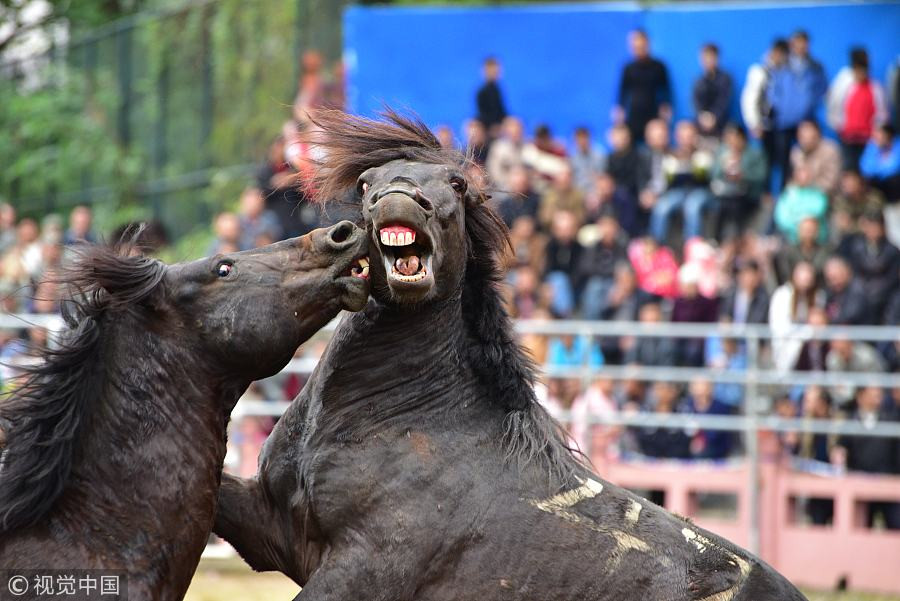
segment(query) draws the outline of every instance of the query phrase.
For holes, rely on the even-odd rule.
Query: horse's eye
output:
[[[357,191],[361,197],[362,196],[365,195],[369,187],[368,183],[364,181],[359,181],[357,185]]]
[[[465,193],[467,188],[465,180],[458,178],[453,178],[450,183],[452,188],[458,193],[461,194]]]
[[[222,278],[227,277],[232,273],[233,269],[233,265],[229,263],[221,263],[217,268],[217,275]]]

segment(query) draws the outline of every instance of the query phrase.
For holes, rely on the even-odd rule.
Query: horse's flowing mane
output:
[[[326,110],[317,113],[313,120],[320,129],[313,141],[326,149],[326,157],[319,166],[313,184],[319,199],[346,198],[347,189],[354,189],[358,177],[366,170],[396,160],[404,160],[443,165],[461,170],[467,180],[465,227],[467,236],[468,256],[462,298],[464,318],[471,342],[466,349],[470,364],[484,386],[490,390],[492,399],[506,410],[503,428],[506,457],[521,467],[536,460],[542,460],[551,475],[561,482],[568,482],[575,473],[584,467],[582,454],[568,445],[561,427],[537,401],[534,393],[535,365],[514,339],[511,322],[501,299],[500,286],[504,277],[503,256],[512,249],[506,225],[487,204],[488,192],[468,173],[474,165],[470,157],[456,150],[443,148],[428,126],[418,118],[405,116],[387,108],[378,120],[349,115],[340,111]]]
[[[103,323],[108,315],[131,310],[151,295],[163,278],[165,266],[156,260],[132,254],[132,244],[120,243],[114,247],[87,245],[76,248],[76,256],[62,272],[50,279],[66,290],[62,314],[67,327],[60,337],[58,348],[38,350],[39,363],[25,369],[24,382],[0,399],[0,421],[6,430],[7,444],[0,458],[0,533],[32,525],[50,509],[63,491],[79,452],[78,441],[93,404],[103,393],[103,375],[107,368],[101,363],[100,348],[105,334]]]

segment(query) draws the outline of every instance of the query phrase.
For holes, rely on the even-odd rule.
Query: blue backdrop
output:
[[[474,95],[481,82],[481,63],[488,54],[499,58],[503,68],[501,84],[509,112],[522,117],[529,132],[539,123],[549,123],[557,137],[570,140],[573,128],[584,123],[602,135],[609,125],[621,68],[628,59],[626,38],[629,30],[642,26],[652,38],[652,53],[666,62],[672,80],[676,118],[691,115],[690,89],[699,72],[698,49],[707,40],[720,45],[723,67],[735,78],[736,88],[733,116],[738,117],[737,100],[748,67],[759,59],[773,39],[802,27],[811,33],[813,55],[824,64],[829,80],[846,62],[850,46],[863,45],[869,50],[873,76],[883,81],[889,64],[900,55],[900,1],[859,4],[785,3],[659,5],[646,10],[630,3],[532,5],[511,7],[349,7],[344,14],[344,40],[349,110],[371,116],[385,103],[414,110],[431,125],[448,124],[459,134],[464,121],[475,114]]]

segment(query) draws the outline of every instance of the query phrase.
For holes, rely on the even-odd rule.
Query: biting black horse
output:
[[[326,112],[319,117],[328,154],[319,189],[327,197],[336,197],[340,188],[356,185],[370,241],[372,299],[364,310],[343,320],[314,374],[266,442],[256,479],[223,478],[215,529],[257,570],[280,570],[304,587],[297,599],[328,600],[662,600],[748,601],[804,599],[790,583],[753,555],[635,495],[599,478],[567,448],[558,426],[534,399],[532,366],[517,345],[499,293],[501,256],[508,248],[507,232],[467,173],[464,157],[441,148],[425,125],[389,112],[387,123]]]
[[[211,530],[226,444],[225,435],[230,412],[251,381],[279,372],[291,358],[297,347],[343,309],[360,310],[369,296],[364,272],[368,244],[362,231],[348,222],[263,248],[170,266],[120,249],[87,246],[62,280],[75,290],[60,348],[47,352],[25,383],[0,402],[0,418],[7,441],[0,465],[0,569],[125,569],[128,599],[174,600],[183,598]]]

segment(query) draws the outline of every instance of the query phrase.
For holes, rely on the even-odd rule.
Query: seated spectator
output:
[[[759,207],[767,170],[765,156],[759,148],[748,145],[746,129],[737,124],[731,123],[725,127],[722,145],[713,164],[710,188],[718,201],[720,213],[718,232],[720,238],[732,238],[731,229],[740,234],[753,214]]]
[[[607,158],[607,172],[615,180],[616,186],[624,190],[634,203],[638,199],[643,177],[641,173],[641,158],[642,154],[633,144],[630,131],[624,122],[613,126],[609,131],[608,136],[610,152]]]
[[[843,171],[840,185],[831,207],[831,224],[832,238],[836,243],[841,241],[847,236],[858,232],[858,220],[866,212],[882,211],[885,203],[883,195],[876,189],[870,187],[858,171],[852,170]]]
[[[867,51],[859,46],[850,50],[850,66],[842,68],[832,82],[827,93],[826,104],[828,123],[839,135],[843,153],[843,169],[854,170],[859,169],[859,159],[873,132],[875,126],[888,120],[884,91],[878,82],[871,80],[869,73],[869,59]]]
[[[282,239],[283,233],[278,216],[272,211],[265,208],[265,199],[261,190],[255,187],[247,187],[241,195],[239,217],[241,230],[240,243],[241,250],[245,250],[258,247],[264,244]],[[265,241],[260,241],[261,236]]]
[[[539,125],[535,130],[534,138],[531,142],[524,145],[521,155],[522,162],[533,171],[536,176],[535,185],[541,189],[545,188],[545,183],[553,180],[563,172],[571,169],[565,158],[566,154],[564,148],[554,140],[550,128],[546,125]]]
[[[836,339],[831,341],[829,350],[826,359],[826,367],[828,371],[841,372],[883,373],[886,369],[883,359],[873,346],[864,342],[845,339]],[[832,394],[836,402],[840,405],[849,404],[854,398],[856,390],[854,385],[845,384],[833,387]]]
[[[586,336],[563,335],[550,337],[546,362],[549,367],[579,367],[600,368],[604,363],[604,358],[599,345],[596,341]]]
[[[880,322],[890,295],[900,284],[900,250],[886,239],[883,213],[879,211],[866,212],[859,222],[861,233],[850,237],[839,247],[839,252],[847,259],[855,274],[862,282],[874,323]]]
[[[595,242],[583,248],[577,269],[576,280],[583,291],[581,298],[582,316],[587,319],[599,319],[606,309],[610,291],[613,287],[616,267],[627,260],[626,246],[622,238],[618,222],[612,214],[608,213],[599,218],[596,224]],[[585,226],[583,230],[592,226]]]
[[[540,308],[540,279],[538,274],[530,265],[520,265],[511,273],[512,291],[509,310],[512,317],[527,319],[532,318]]]
[[[809,169],[801,165],[795,169],[791,181],[779,197],[775,207],[774,220],[779,231],[786,238],[789,243],[796,243],[798,239],[797,226],[803,220],[812,216],[819,222],[819,239],[824,242],[827,238],[827,230],[825,222],[828,206],[827,196],[817,187],[811,184]]]
[[[556,213],[560,211],[566,211],[572,214],[575,219],[579,224],[583,222],[585,212],[584,193],[574,186],[572,169],[567,165],[555,177],[551,187],[545,191],[541,198],[538,216],[540,224],[545,228],[549,227]]]
[[[900,470],[896,439],[881,437],[851,436],[841,436],[832,451],[832,463],[840,467],[845,467],[851,471],[880,474],[899,474]],[[851,412],[850,419],[869,429],[880,422],[896,421],[897,417],[892,411],[883,407],[883,392],[879,387],[869,386],[859,390],[856,396],[856,409]],[[877,501],[866,502],[868,528],[874,526],[876,516],[880,513],[883,517],[887,528],[893,530],[900,529],[900,504]]]
[[[471,119],[466,123],[465,132],[467,153],[477,165],[484,166],[487,158],[489,143],[487,130],[484,124],[477,119]]]
[[[540,202],[540,196],[532,189],[531,180],[526,168],[520,164],[509,169],[507,180],[508,187],[505,193],[501,193],[497,208],[499,214],[508,227],[512,227],[513,222],[521,216],[537,219]]]
[[[648,236],[632,241],[628,247],[628,258],[636,275],[639,289],[652,296],[668,298],[675,298],[678,294],[677,276],[679,267],[672,251],[667,247],[659,245],[654,238]]]
[[[674,339],[670,337],[659,337],[641,336],[632,338],[624,338],[622,342],[625,349],[625,363],[630,364],[657,366],[670,366],[675,364],[675,348]],[[639,309],[638,320],[643,324],[657,324],[662,322],[662,311],[659,303],[647,302]]]
[[[580,259],[582,248],[576,239],[578,228],[578,223],[574,214],[567,210],[558,210],[552,217],[552,226],[550,230],[550,238],[546,247],[546,259],[544,280],[553,288],[553,302],[551,308],[556,316],[568,316],[574,311],[574,279]]]
[[[663,167],[663,161],[670,151],[670,141],[667,123],[661,119],[652,119],[646,126],[645,140],[647,145],[641,148],[636,166],[638,179],[638,193],[636,197],[642,214],[642,220],[649,220],[650,213],[658,201],[659,197],[666,191],[668,184]]]
[[[783,283],[789,280],[795,266],[802,261],[809,262],[815,267],[818,279],[824,268],[825,262],[832,252],[831,248],[821,242],[820,223],[818,219],[813,217],[808,217],[801,220],[797,226],[797,239],[795,243],[784,245],[775,256],[774,261],[776,276],[779,283]]]
[[[643,427],[635,430],[640,452],[648,457],[678,459],[690,459],[690,438],[683,428],[667,427]],[[659,381],[654,384],[652,390],[651,410],[656,415],[667,415],[679,412],[680,398],[680,392],[678,386],[672,383]]]
[[[879,347],[883,355],[886,359],[889,369],[893,373],[900,373],[900,338],[892,342],[886,341],[881,343]],[[892,294],[886,308],[882,324],[895,327],[900,326],[900,289],[896,289]],[[898,412],[900,412],[900,405],[898,405]]]
[[[762,275],[759,265],[756,261],[751,259],[739,261],[737,269],[736,283],[724,294],[720,307],[719,320],[737,324],[763,324],[768,321],[769,305],[769,295],[762,280]]]
[[[807,323],[812,329],[812,336],[803,340],[803,345],[796,363],[794,369],[798,371],[827,371],[827,356],[830,349],[830,341],[822,339],[815,335],[817,330],[829,324],[828,316],[825,307],[815,306],[809,310]]]
[[[608,378],[601,378],[594,381],[583,394],[579,395],[572,404],[572,420],[570,428],[571,435],[580,450],[590,458],[607,459],[619,455],[616,443],[621,433],[621,427],[603,425],[595,422],[599,419],[614,416],[617,411],[616,400],[614,396],[614,382]]]
[[[690,447],[692,457],[696,459],[718,460],[725,459],[731,452],[734,442],[734,434],[730,431],[701,429],[691,438]],[[687,404],[687,412],[698,415],[732,415],[732,407],[716,398],[712,381],[705,378],[697,378],[690,383]]]
[[[826,299],[826,309],[829,323],[837,325],[864,325],[871,322],[865,290],[861,282],[854,278],[852,269],[845,259],[839,256],[831,256],[826,263],[824,272]]]
[[[802,459],[828,464],[837,439],[834,436],[802,430],[798,432],[787,433],[786,436],[791,437],[793,441],[791,453]],[[806,419],[828,420],[833,418],[831,399],[828,393],[823,387],[813,385],[806,388],[803,395],[802,404],[802,417]],[[806,500],[805,511],[809,517],[811,523],[815,525],[825,525],[831,523],[833,515],[833,500],[813,497]]]
[[[214,221],[214,231],[216,238],[208,249],[206,254],[210,256],[228,253],[237,252],[241,249],[240,245],[241,235],[241,222],[236,214],[228,212],[218,214]]]
[[[587,127],[582,126],[575,129],[575,148],[569,159],[572,168],[574,185],[586,195],[592,192],[596,176],[604,171],[606,167],[606,154],[592,143],[590,131]]]
[[[702,234],[703,216],[714,203],[714,198],[708,188],[712,159],[710,152],[698,148],[698,138],[696,126],[688,121],[682,121],[677,124],[675,132],[676,147],[663,158],[662,165],[663,174],[666,180],[666,188],[653,205],[650,220],[650,232],[661,243],[665,242],[671,217],[679,212],[683,214],[684,224],[683,238],[686,240]]]
[[[769,325],[772,331],[772,358],[775,369],[784,372],[793,370],[803,347],[803,340],[796,336],[798,329],[807,323],[811,309],[824,306],[824,293],[817,286],[815,269],[811,263],[802,260],[795,267],[790,281],[778,287],[771,297],[769,312]]]
[[[642,231],[638,209],[634,201],[623,188],[617,185],[613,177],[608,173],[601,173],[596,176],[592,192],[585,197],[586,220],[595,221],[605,214],[610,213],[616,218],[623,231],[630,237],[639,235]]]
[[[721,70],[719,64],[719,47],[712,43],[707,43],[701,48],[700,61],[703,71],[702,75],[694,81],[692,98],[698,129],[701,136],[716,138],[721,134],[727,119],[733,92],[732,80],[730,75]]]
[[[698,284],[700,276],[699,270],[694,264],[685,264],[679,271],[678,279],[679,287],[679,296],[674,300],[671,319],[672,323],[711,323],[716,321],[718,316],[718,301],[714,298],[706,298],[700,294]],[[678,337],[675,342],[676,354],[676,365],[698,367],[703,366],[704,358],[704,338],[688,338]]]
[[[71,245],[80,242],[84,242],[95,243],[96,239],[91,230],[92,226],[92,213],[91,209],[85,206],[77,206],[70,212],[69,223],[69,227],[66,231],[63,240],[64,245]]]
[[[733,374],[744,372],[747,368],[747,355],[745,345],[734,338],[721,338],[717,336],[711,336],[706,343],[706,366],[718,370],[726,371]],[[714,387],[714,395],[716,399],[735,410],[743,404],[744,396],[744,385],[734,382],[717,382]]]
[[[897,139],[895,129],[890,124],[884,124],[876,128],[872,138],[866,146],[860,159],[860,170],[870,184],[881,191],[890,203],[900,198],[900,139]]]
[[[823,137],[820,127],[814,120],[805,120],[800,123],[797,132],[797,145],[792,149],[790,154],[791,166],[794,173],[799,169],[804,168],[809,174],[809,185],[817,188],[829,196],[837,191],[842,165],[841,152],[837,144],[831,140]]]
[[[528,265],[538,273],[543,273],[547,240],[545,235],[536,231],[536,223],[534,217],[524,215],[515,219],[510,230],[510,243],[512,251],[508,258],[508,267],[512,268],[521,265]]]
[[[637,321],[640,302],[634,273],[627,263],[621,263],[616,266],[613,284],[606,297],[604,309],[600,316],[601,319],[612,321]],[[617,337],[604,337],[600,339],[601,347],[608,364],[620,365],[624,362],[627,349],[621,338]]]
[[[501,129],[502,135],[493,141],[489,148],[485,166],[492,183],[500,192],[512,191],[513,184],[510,178],[515,168],[519,168],[523,166],[522,154],[524,145],[524,130],[521,120],[512,116],[508,116],[503,120]]]
[[[0,204],[0,254],[4,253],[16,243],[16,211],[14,206],[4,202]]]

